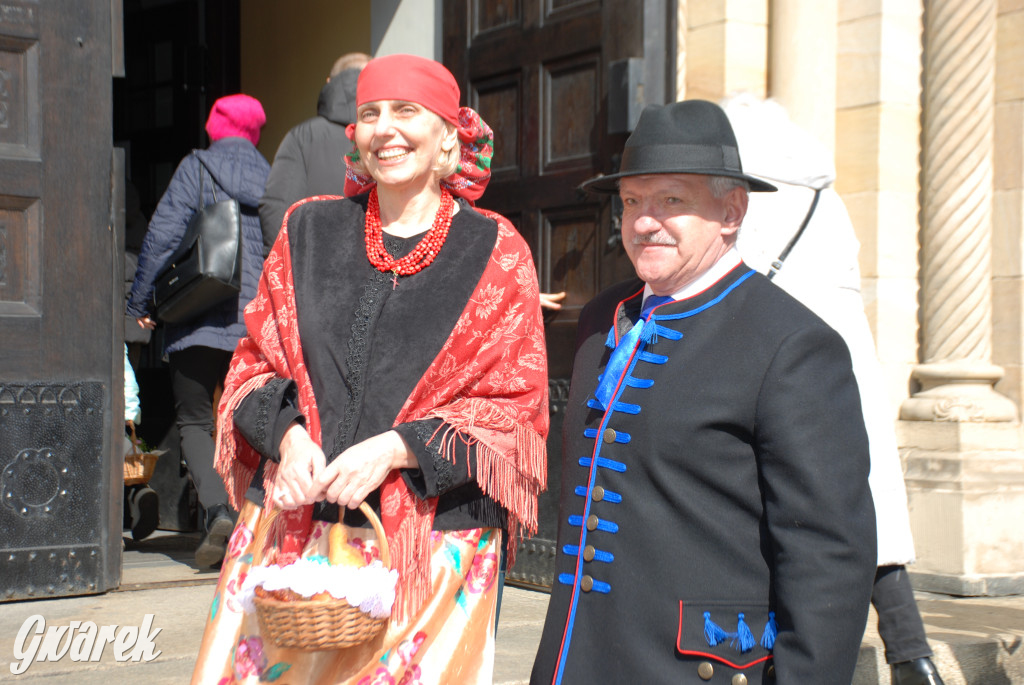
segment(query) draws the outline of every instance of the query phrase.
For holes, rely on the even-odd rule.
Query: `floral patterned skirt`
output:
[[[245,613],[237,596],[252,562],[253,533],[262,510],[248,501],[241,512],[225,557],[192,678],[192,684],[268,683],[382,685],[425,685],[431,683],[492,683],[501,530],[489,528],[432,533],[431,579],[433,591],[419,613],[403,625],[392,620],[384,631],[369,642],[344,650],[304,651],[279,647],[261,636],[256,613]],[[327,554],[326,522],[316,522],[302,556]],[[379,556],[375,532],[370,528],[350,528],[350,540],[362,546],[366,555]]]

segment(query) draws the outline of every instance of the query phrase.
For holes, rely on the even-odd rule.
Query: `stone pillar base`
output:
[[[1024,572],[1017,574],[982,576],[969,577],[965,576],[937,574],[916,571],[913,565],[908,570],[912,585],[917,590],[963,597],[976,597],[985,596],[994,597],[1016,595],[1024,595]]]
[[[1013,422],[1017,420],[1016,406],[1010,399],[996,392],[992,386],[1004,376],[1004,370],[999,366],[971,361],[922,364],[915,368],[912,375],[921,385],[922,390],[903,402],[899,417],[904,420],[955,422]]]
[[[976,423],[901,421],[897,425],[897,434],[904,466],[911,523],[918,560],[910,569],[918,589],[960,595],[1024,594],[1024,537],[1020,533],[1024,512],[1024,458],[1020,423]]]

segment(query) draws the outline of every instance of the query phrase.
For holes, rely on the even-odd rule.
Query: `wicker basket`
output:
[[[159,453],[145,453],[141,452],[133,421],[128,421],[131,437],[132,451],[124,456],[124,485],[147,485],[154,473]]]
[[[387,625],[388,618],[374,618],[342,599],[327,601],[283,601],[257,596],[253,598],[262,634],[270,639],[279,647],[311,651],[344,648],[361,644],[373,638]],[[390,555],[386,538],[381,523],[372,509],[364,502],[359,508],[369,520],[378,536],[384,565],[390,567]],[[275,512],[262,523],[255,537],[257,554],[261,554]],[[254,566],[259,563],[254,555]]]

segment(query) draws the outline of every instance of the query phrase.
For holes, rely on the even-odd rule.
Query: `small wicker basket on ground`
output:
[[[131,437],[132,451],[124,456],[124,485],[147,485],[154,473],[159,453],[141,452],[133,421],[128,421]]]
[[[378,634],[387,624],[389,618],[375,618],[343,599],[283,601],[256,595],[253,600],[262,633],[280,647],[311,651],[351,647],[366,642]],[[371,508],[364,502],[360,507],[377,533],[384,565],[390,567],[390,556],[386,537],[379,519]],[[255,555],[260,555],[275,512],[262,521],[255,537],[254,565],[260,564]]]

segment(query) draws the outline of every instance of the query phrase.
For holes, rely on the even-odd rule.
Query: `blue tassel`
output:
[[[773,649],[777,634],[777,624],[775,618],[775,612],[769,612],[769,617],[759,644],[766,650],[771,650]]]
[[[711,620],[710,611],[705,611],[703,614],[705,622],[704,629],[704,635],[709,646],[713,647],[724,641],[729,636],[723,629]]]
[[[757,644],[752,632],[744,620],[744,613],[738,613],[737,631],[735,637],[730,644],[742,653],[749,651]]]
[[[609,329],[609,332],[605,342],[605,346],[611,349],[614,349],[616,345],[616,341],[615,337],[616,331],[614,326]]]
[[[651,344],[657,343],[658,339],[657,330],[658,330],[658,326],[656,322],[652,320],[649,320],[644,323],[640,338],[646,343]]]

